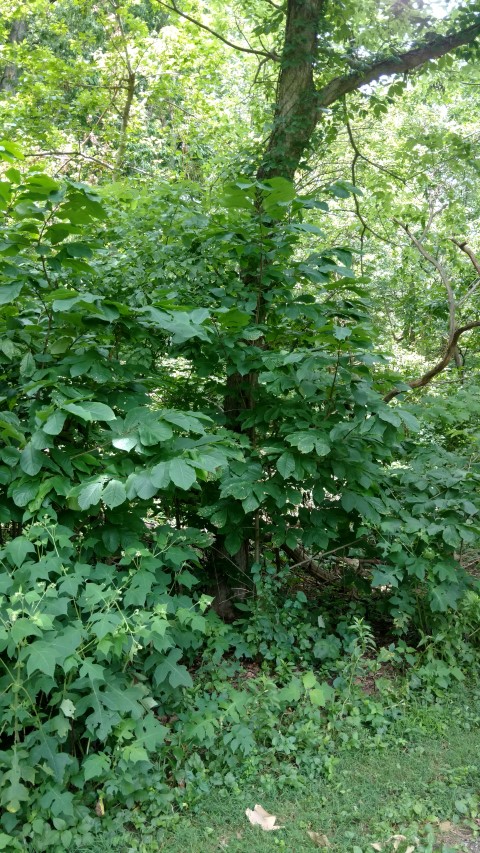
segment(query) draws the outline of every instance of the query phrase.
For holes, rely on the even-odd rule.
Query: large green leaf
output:
[[[28,648],[28,654],[26,664],[26,672],[29,677],[37,670],[49,676],[53,676],[55,671],[56,662],[56,658],[48,641],[42,640],[38,640],[30,644]]]
[[[174,484],[183,490],[189,490],[196,481],[196,474],[195,469],[191,467],[188,463],[181,459],[173,459],[169,465],[169,474],[171,479]]]
[[[15,282],[8,285],[4,285],[0,286],[0,305],[6,304],[12,302],[17,299],[21,292],[23,286],[23,282]]]
[[[35,548],[33,544],[23,536],[19,536],[9,541],[5,547],[6,553],[10,556],[11,560],[16,567],[20,567],[25,560],[28,554],[35,553]]]
[[[123,436],[121,437],[112,439],[112,445],[118,449],[128,452],[137,446],[138,441],[137,437],[131,436]]]
[[[293,455],[286,450],[278,459],[276,463],[277,469],[281,475],[284,479],[288,479],[295,471],[296,465],[295,459]]]
[[[112,421],[116,419],[115,413],[113,411],[109,406],[99,402],[83,402],[79,403],[69,403],[62,406],[63,410],[75,415],[86,421]]]
[[[51,415],[47,420],[43,427],[43,431],[49,435],[58,435],[61,433],[64,426],[67,415],[65,412],[58,410]]]
[[[160,684],[168,680],[170,684],[173,688],[184,687],[189,687],[193,686],[193,681],[188,671],[184,665],[179,665],[178,662],[182,656],[181,650],[177,648],[173,648],[169,653],[162,663],[156,669],[154,675],[155,684]]]
[[[24,449],[21,454],[20,461],[20,467],[24,473],[30,476],[35,476],[41,470],[46,459],[42,452],[34,448],[30,442]]]
[[[333,700],[335,693],[334,689],[326,682],[323,683],[315,687],[309,691],[309,698],[312,703],[313,704],[320,707],[324,707]]]
[[[143,445],[148,446],[154,445],[159,443],[167,441],[172,437],[173,433],[172,429],[168,424],[161,422],[156,422],[149,420],[144,423],[140,423],[138,427],[138,434]]]
[[[121,481],[112,478],[102,492],[102,499],[106,506],[112,509],[124,503],[127,498],[125,487]]]
[[[78,495],[78,503],[81,509],[85,510],[98,504],[102,495],[103,483],[101,480],[86,484],[81,490]]]

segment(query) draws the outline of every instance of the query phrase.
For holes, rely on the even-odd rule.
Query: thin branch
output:
[[[448,365],[454,355],[460,336],[466,332],[476,328],[480,328],[480,319],[467,324],[456,329],[441,360],[421,377],[407,383],[411,389],[424,387],[430,383],[432,379],[444,370]],[[389,402],[398,395],[404,392],[404,389],[395,388],[383,397],[385,402]]]
[[[65,83],[67,89],[76,88],[99,89],[104,89],[117,92],[120,89],[126,89],[128,85],[122,85],[121,83],[110,85],[105,84],[89,83],[81,83],[77,82],[71,83],[67,80]]]
[[[363,266],[363,250],[364,236],[366,231],[371,232],[377,239],[389,243],[390,241],[375,231],[365,220],[361,211],[360,204],[356,193],[353,193],[354,204],[356,215],[362,225],[362,229],[360,237],[361,249],[361,262]],[[352,186],[357,187],[356,176],[356,164],[358,159],[362,157],[354,138],[347,111],[346,101],[344,98],[344,110],[345,122],[350,143],[354,152],[354,156],[351,164]],[[363,267],[362,272],[363,275]]]
[[[160,100],[183,112],[185,114],[194,118],[199,119],[198,115],[186,109],[178,104],[174,101],[168,98],[162,97]]]
[[[282,7],[282,5],[276,3],[271,0],[263,0],[269,5],[278,11],[285,12],[284,7]]]
[[[238,51],[259,56],[265,57],[274,61],[279,61],[279,57],[274,53],[242,46],[236,44],[230,41],[217,32],[193,17],[182,11],[177,6],[175,0],[172,0],[171,5],[161,0],[155,0],[161,5],[170,11],[174,12],[203,30],[209,33],[228,46]]]
[[[122,113],[119,145],[116,156],[115,161],[114,178],[119,176],[124,159],[126,148],[131,109],[135,93],[136,76],[134,71],[129,70],[127,95]],[[129,69],[131,68],[129,62]]]
[[[448,343],[442,358],[429,370],[420,377],[407,383],[411,389],[425,387],[440,373],[445,369],[453,358],[458,359],[457,364],[460,364],[458,341],[462,334],[476,328],[480,328],[480,321],[473,321],[460,327],[456,327],[456,305],[455,296],[445,269],[439,261],[430,254],[419,240],[412,235],[408,227],[397,220],[393,220],[401,226],[420,253],[438,272],[447,291],[450,322]],[[465,241],[461,242],[451,238],[454,244],[467,254],[475,268],[480,275],[480,263],[474,253],[467,245]],[[401,389],[395,388],[382,398],[388,402],[401,393]]]
[[[134,73],[131,65],[123,23],[116,0],[110,0],[110,4],[114,11],[114,15],[118,25],[123,41],[123,47],[129,80]]]
[[[480,262],[477,257],[464,240],[460,242],[456,239],[452,237],[451,240],[456,246],[468,256],[478,274],[480,275]],[[480,279],[476,279],[472,284],[464,295],[459,299],[458,304],[460,306],[470,298],[475,292],[480,284]]]
[[[350,121],[348,117],[346,99],[344,99],[344,106],[345,122],[350,142],[352,147],[359,159],[361,159],[380,171],[385,173],[404,185],[408,184],[407,183],[406,179],[398,175],[394,172],[380,164],[375,162],[362,153],[358,147],[353,135],[353,132]]]
[[[61,156],[79,157],[96,163],[114,172],[114,166],[101,160],[98,158],[90,156],[78,151],[59,151],[55,150],[53,151],[46,151],[36,152],[23,155],[28,158],[47,157]]]
[[[469,257],[476,271],[480,276],[480,262],[473,251],[467,245],[466,241],[459,242],[454,238],[452,236],[451,240],[455,245]]]
[[[269,57],[265,57],[259,62],[253,81],[252,86],[254,86],[257,84],[261,70],[268,61]]]
[[[480,284],[480,279],[476,279],[464,295],[458,301],[457,305],[459,307],[465,303],[475,292],[478,288]]]
[[[456,304],[455,295],[448,276],[444,267],[436,258],[427,251],[422,243],[412,234],[407,226],[396,219],[393,220],[396,224],[400,225],[419,252],[437,271],[446,289],[449,309],[449,332],[451,338],[456,328]]]
[[[435,199],[430,200],[430,210],[429,217],[421,236],[420,239],[422,242],[428,234],[430,230],[432,224],[435,217],[439,215],[446,209],[448,208],[448,203],[446,203],[439,208],[435,209]]]

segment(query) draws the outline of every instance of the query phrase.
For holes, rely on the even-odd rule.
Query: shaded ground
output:
[[[170,816],[170,825],[151,835],[146,821],[144,835],[101,833],[94,845],[73,848],[84,853],[116,852],[127,853],[149,853],[157,850],[172,853],[212,853],[223,850],[232,853],[271,853],[280,849],[292,853],[310,853],[323,848],[332,853],[370,853],[374,850],[390,853],[396,849],[398,853],[430,853],[434,850],[443,853],[459,850],[480,853],[480,737],[480,695],[474,700],[458,700],[453,706],[413,709],[383,743],[365,739],[356,750],[340,752],[330,780],[316,779],[302,785],[293,793],[281,791],[281,781],[266,774],[258,767],[258,783],[231,794],[221,788],[216,795],[208,795],[190,812],[186,804],[183,813]],[[245,808],[251,808],[260,803],[285,828],[275,832],[266,832],[248,824]],[[325,843],[325,835],[330,847],[322,847]]]

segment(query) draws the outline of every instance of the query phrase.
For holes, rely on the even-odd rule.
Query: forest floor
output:
[[[480,853],[480,695],[477,690],[475,697],[460,694],[451,700],[429,705],[421,703],[410,709],[380,745],[365,737],[356,749],[339,749],[331,778],[312,781],[293,792],[277,789],[275,780],[259,771],[258,785],[240,786],[242,792],[234,794],[223,789],[207,796],[191,810],[186,805],[183,813],[174,815],[171,824],[153,835],[145,823],[145,836],[112,833],[98,834],[95,846],[78,845],[75,849],[84,853],[149,853],[154,850],[169,853],[273,853],[280,850],[290,853],[312,853],[316,850],[340,853],[371,853],[375,851],[405,853],[448,853],[458,850]],[[265,831],[249,824],[244,810],[253,808],[258,803],[277,818],[278,831]]]

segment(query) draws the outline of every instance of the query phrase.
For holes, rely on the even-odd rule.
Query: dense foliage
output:
[[[458,93],[477,79],[471,65],[479,14],[473,3],[444,20],[403,3],[375,5],[375,28],[368,8],[324,11],[322,2],[290,0],[286,31],[282,6],[272,3],[213,5],[209,12],[195,4],[134,2],[86,4],[82,0],[36,1],[31,21],[14,3],[2,22],[7,41],[0,87],[2,119],[0,273],[0,615],[3,849],[67,849],[76,823],[86,831],[116,802],[131,809],[139,801],[155,820],[180,797],[193,798],[213,784],[233,788],[267,767],[289,785],[333,770],[336,738],[354,745],[364,725],[379,739],[399,714],[396,694],[422,689],[434,696],[467,676],[478,664],[480,601],[477,577],[479,481],[478,297],[476,132]],[[381,64],[380,81],[397,72],[381,45],[386,38],[399,63],[432,25],[426,49],[448,54],[414,84],[401,77],[382,86],[367,68]],[[313,124],[308,114],[302,62],[314,69],[321,106]],[[302,21],[304,8],[315,9],[318,64],[302,54],[297,31],[309,35],[313,15]],[[364,679],[381,680],[375,698],[361,690]],[[442,77],[442,65],[456,63],[456,79]],[[281,64],[276,96],[272,86],[272,63]],[[269,142],[260,143],[264,123],[270,122]],[[253,77],[260,91],[246,100]]]

